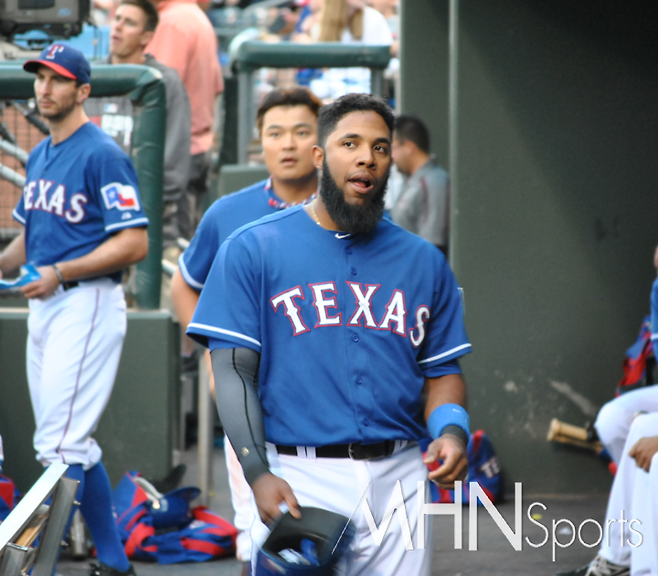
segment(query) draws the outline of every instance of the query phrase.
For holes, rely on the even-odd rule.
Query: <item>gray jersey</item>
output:
[[[447,246],[449,237],[449,182],[448,173],[431,158],[412,175],[406,178],[402,184],[401,190],[390,212],[393,220],[405,229],[422,237],[435,245],[443,247]]]

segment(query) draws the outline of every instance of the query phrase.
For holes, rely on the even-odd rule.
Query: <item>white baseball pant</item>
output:
[[[431,565],[432,533],[430,516],[424,518],[424,547],[419,549],[417,539],[418,496],[429,502],[427,482],[424,494],[418,494],[418,481],[427,481],[428,471],[418,447],[415,443],[384,459],[359,461],[346,458],[316,458],[312,448],[297,448],[302,456],[279,455],[274,446],[268,443],[268,459],[271,471],[289,483],[300,505],[326,509],[352,518],[356,528],[356,536],[338,566],[338,573],[342,576],[391,576],[400,575],[429,576]],[[407,551],[402,526],[403,515],[397,510],[391,519],[381,544],[377,545],[370,530],[364,508],[367,504],[376,526],[380,528],[398,480],[400,481],[413,549]],[[255,566],[258,550],[270,532],[258,517],[254,501],[256,519],[252,528],[252,566]]]
[[[631,576],[658,576],[658,550],[655,532],[658,528],[658,453],[653,457],[649,473],[638,467],[635,461],[628,453],[633,446],[640,438],[658,435],[658,413],[638,416],[633,420],[613,484],[606,513],[606,524],[609,528],[609,536],[604,533],[600,554],[612,563],[631,567]],[[629,524],[619,522],[623,510],[625,520],[639,520],[642,524],[634,523],[633,528],[642,534],[642,543],[638,546],[630,546],[629,541],[634,544],[639,544],[639,537],[629,530]]]
[[[126,306],[122,287],[108,278],[82,282],[66,292],[61,286],[50,298],[29,300],[30,314],[28,319],[27,370],[29,388],[36,425],[34,440],[37,460],[46,466],[54,462],[82,465],[87,471],[101,460],[102,450],[91,436],[96,429],[113,387],[126,329]]]
[[[617,397],[604,405],[599,412],[595,424],[598,435],[615,463],[619,464],[623,453],[624,447],[634,416],[641,411],[649,413],[658,412],[658,385],[653,385],[629,392]]]
[[[239,530],[236,542],[236,558],[243,563],[250,560],[252,551],[251,536],[250,531],[253,523],[256,518],[252,504],[251,489],[244,476],[243,471],[236,454],[227,436],[225,435],[224,442],[225,454],[232,505],[235,512],[234,525]]]

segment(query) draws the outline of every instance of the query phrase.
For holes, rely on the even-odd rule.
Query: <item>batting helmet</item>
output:
[[[260,576],[333,576],[338,561],[349,545],[354,535],[354,527],[348,518],[339,514],[322,509],[310,507],[300,507],[302,518],[297,520],[288,512],[280,517],[274,526],[258,554],[255,575]]]

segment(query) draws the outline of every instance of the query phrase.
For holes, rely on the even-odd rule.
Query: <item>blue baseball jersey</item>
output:
[[[179,269],[187,284],[199,292],[203,287],[215,257],[222,243],[237,229],[260,218],[292,206],[277,197],[273,192],[271,177],[251,186],[216,200],[205,213],[189,246],[179,258]],[[303,202],[308,203],[314,196]]]
[[[41,266],[74,259],[91,252],[115,233],[126,228],[148,226],[148,219],[142,209],[135,170],[129,158],[112,139],[89,121],[63,142],[53,145],[50,136],[35,147],[29,157],[26,168],[26,183],[21,197],[13,213],[14,218],[25,226],[25,244],[27,261]],[[117,283],[121,278],[121,272],[110,275]]]
[[[315,446],[344,443],[418,439],[426,436],[421,393],[425,378],[445,375],[445,366],[471,350],[464,327],[460,291],[444,256],[434,246],[384,218],[370,235],[349,235],[326,230],[311,220],[302,206],[268,216],[237,231],[223,244],[207,279],[187,334],[211,347],[248,347],[260,353],[259,389],[267,440],[276,444]]]

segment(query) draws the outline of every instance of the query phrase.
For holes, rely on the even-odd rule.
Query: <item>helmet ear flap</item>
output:
[[[354,536],[354,526],[347,517],[327,510],[310,507],[300,507],[302,518],[297,520],[288,512],[280,517],[274,525],[268,537],[258,554],[255,576],[334,576],[337,562],[347,549]],[[309,556],[309,550],[314,548],[315,558]]]

